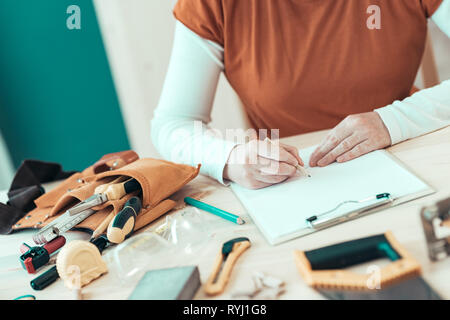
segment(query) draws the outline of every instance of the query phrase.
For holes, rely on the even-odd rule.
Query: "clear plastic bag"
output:
[[[128,239],[111,250],[106,253],[104,257],[108,264],[110,270],[120,279],[122,284],[124,285],[136,283],[148,269],[156,269],[163,267],[162,263],[167,255],[170,255],[173,248],[171,248],[170,244],[156,234],[149,232],[143,232]]]
[[[141,278],[146,271],[154,269],[167,268],[186,265],[195,265],[197,260],[202,257],[204,253],[202,249],[209,240],[209,236],[208,231],[209,227],[197,209],[193,208],[187,208],[183,210],[166,216],[164,222],[154,230],[144,232],[134,235],[105,254],[105,258],[110,267],[124,285],[135,283]]]
[[[147,231],[134,235],[105,254],[105,259],[121,281],[123,285],[135,283],[141,278],[146,271],[150,270],[190,265],[197,265],[200,260],[204,258],[211,259],[211,255],[215,256],[217,249],[226,241],[239,236],[245,236],[247,227],[237,229],[231,222],[189,206],[167,215],[159,226],[155,226],[151,231]],[[217,246],[206,246],[212,242],[217,243]]]

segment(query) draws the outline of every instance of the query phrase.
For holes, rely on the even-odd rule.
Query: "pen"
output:
[[[304,175],[308,177],[312,177],[311,176],[305,168],[299,165],[296,166],[296,167],[298,171],[299,171]]]
[[[298,164],[295,166],[297,170],[298,171],[305,176],[310,177],[311,177],[311,176],[307,170],[302,166]],[[266,136],[265,141],[267,141],[271,144],[273,144],[273,141],[267,137]]]
[[[190,197],[185,197],[184,200],[187,204],[191,205],[205,211],[209,212],[225,219],[241,225],[245,223],[243,219],[238,216],[210,205]]]
[[[97,237],[105,231],[110,223],[114,218],[115,217],[114,212],[111,212],[101,223],[94,231],[92,235],[91,234],[91,239],[93,239]]]

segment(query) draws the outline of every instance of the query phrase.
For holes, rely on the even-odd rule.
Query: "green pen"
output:
[[[241,218],[233,214],[220,209],[205,203],[190,197],[185,197],[184,200],[187,204],[191,205],[199,209],[209,212],[225,219],[231,221],[240,225],[244,224],[246,222]]]

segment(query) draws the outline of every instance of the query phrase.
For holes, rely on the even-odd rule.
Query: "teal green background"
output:
[[[106,153],[125,150],[130,148],[113,82],[92,1],[88,0],[0,0],[0,119],[1,131],[8,147],[13,162],[16,167],[25,159],[37,159],[62,163],[66,170],[80,170],[90,165]],[[79,5],[81,12],[81,30],[69,30],[66,25],[66,20],[71,15],[66,13],[68,5]]]

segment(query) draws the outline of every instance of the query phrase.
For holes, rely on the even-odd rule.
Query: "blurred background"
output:
[[[68,170],[81,170],[106,153],[130,148],[115,88],[107,58],[93,4],[91,0],[44,0],[32,1],[0,0],[0,123],[3,140],[0,167],[16,169],[24,159],[30,158],[61,163]],[[79,5],[81,12],[81,30],[67,28],[66,21],[70,15],[66,13],[68,7],[73,4]],[[6,188],[9,183],[5,177],[1,182],[1,187]],[[6,165],[9,157],[10,165]]]
[[[80,170],[90,165],[104,154],[133,148],[142,157],[160,157],[150,142],[150,120],[158,101],[170,57],[175,22],[171,11],[175,0],[0,0],[0,111],[0,189],[8,188],[14,172],[24,159],[37,159],[62,163],[65,170]],[[220,129],[246,127],[246,123],[239,100],[222,75],[216,95],[212,125]],[[437,67],[439,81],[450,79],[450,41],[434,24],[430,23],[431,46]],[[69,30],[65,24],[69,15],[65,12],[70,5],[78,5],[81,10],[81,30]],[[424,87],[420,71],[415,84],[420,88]]]

